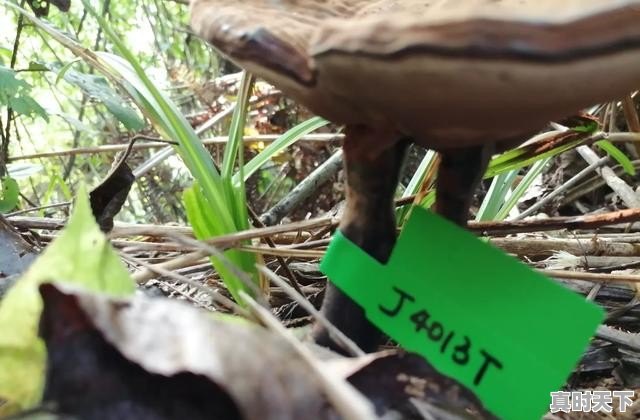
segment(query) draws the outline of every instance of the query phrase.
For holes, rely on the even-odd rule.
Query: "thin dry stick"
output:
[[[223,235],[207,240],[211,245],[231,244],[250,239],[259,238],[297,231],[303,231],[330,226],[337,226],[338,220],[329,216],[314,219],[296,222],[263,228],[254,228],[231,234]],[[177,234],[193,236],[193,232],[190,227],[178,226],[168,226],[144,224],[135,224],[116,222],[110,237],[129,236],[152,236],[165,237]],[[51,218],[16,216],[8,219],[14,227],[29,229],[60,230],[65,226],[66,220],[59,218]]]
[[[628,208],[640,208],[640,200],[636,195],[632,188],[616,175],[614,171],[609,166],[604,166],[598,170],[600,174],[606,182],[609,187],[619,196]],[[599,158],[593,150],[586,146],[581,146],[576,149],[587,163],[592,164],[598,161]]]
[[[309,350],[300,344],[290,331],[285,328],[268,310],[261,306],[253,299],[245,293],[241,292],[242,297],[248,304],[256,317],[266,326],[278,334],[290,344],[315,373],[326,394],[327,397],[342,417],[349,420],[370,420],[378,418],[370,402],[366,399],[349,384],[343,379],[338,377],[322,365]]]
[[[542,220],[520,220],[501,222],[470,222],[467,227],[473,231],[479,231],[488,234],[502,234],[519,233],[565,229],[569,230],[588,229],[592,229],[604,226],[625,223],[630,223],[640,221],[640,209],[636,208],[592,215],[588,215],[572,217],[555,217]]]
[[[176,147],[165,147],[144,162],[133,170],[133,175],[137,178],[145,174],[158,164],[160,163],[176,152]],[[235,102],[233,105],[215,115],[205,123],[195,129],[195,133],[198,135],[209,129],[220,122],[233,113],[235,106]]]
[[[543,269],[538,271],[548,276],[570,280],[582,280],[598,282],[627,282],[640,283],[640,275],[612,274],[602,274],[579,272],[556,270],[549,270]]]
[[[640,123],[633,99],[631,94],[627,94],[622,100],[622,105],[623,111],[629,130],[636,133],[640,132]],[[640,144],[634,143],[636,153],[640,157]]]
[[[44,158],[89,154],[110,153],[114,153],[126,149],[127,144],[111,144],[92,147],[82,147],[63,150],[29,154],[11,157],[9,160],[11,162]],[[338,133],[318,133],[316,134],[309,134],[301,137],[298,141],[317,142],[331,142],[341,140],[344,136]],[[268,134],[264,135],[248,135],[243,137],[244,143],[263,142],[272,142],[281,136],[279,135]],[[166,142],[150,142],[148,143],[139,143],[133,146],[133,150],[141,150],[166,147]],[[226,144],[228,141],[228,136],[214,136],[214,137],[203,139],[202,143],[206,145],[221,144]]]
[[[563,251],[576,255],[586,254],[591,255],[626,256],[640,256],[640,250],[636,243],[621,242],[610,238],[600,238],[595,236],[584,243],[576,239],[558,238],[512,238],[492,237],[490,241],[492,245],[496,246],[511,254],[537,257],[548,256],[558,251]],[[282,246],[276,249],[264,246],[251,246],[226,243],[217,247],[221,252],[233,248],[264,255],[275,255],[311,259],[317,259],[323,257],[324,253],[323,249],[302,249],[305,245]],[[169,242],[153,243],[142,241],[126,241],[114,240],[111,244],[130,253],[143,251],[168,252],[182,252],[201,249],[200,247],[186,245],[181,242]],[[323,248],[330,242],[328,240],[314,241],[314,246]],[[41,235],[40,239],[49,240],[55,238],[49,235]]]
[[[281,268],[287,273],[290,282],[293,287],[300,295],[305,296],[298,283],[297,277],[290,268],[286,261],[280,256],[276,256],[276,259]],[[262,222],[259,217],[255,212],[252,207],[247,204],[247,208],[250,216],[253,222],[260,228],[266,227]],[[272,239],[268,237],[264,237],[263,239],[267,245],[271,248],[276,248],[276,246]]]
[[[241,270],[231,261],[227,258],[221,250],[207,243],[183,236],[175,235],[173,238],[175,241],[205,252],[209,255],[213,256],[221,262],[237,278],[249,289],[264,306],[269,306],[259,289],[249,276],[249,275]]]
[[[168,282],[162,282],[164,286],[171,290],[172,292],[177,294],[181,296],[198,307],[208,310],[212,309],[204,303],[191,296],[191,294],[179,287]],[[129,264],[134,265],[134,262],[127,259],[127,256],[121,255],[122,259],[129,262]],[[177,281],[177,283],[182,284],[181,282]]]
[[[10,213],[6,214],[5,217],[10,217],[24,214],[32,212],[55,208],[66,207],[70,206],[72,203],[70,200],[65,202],[57,203],[53,204],[34,207],[29,208],[20,210]]]
[[[640,133],[630,132],[620,132],[616,133],[612,133],[606,134],[602,139],[608,140],[612,142],[620,142],[624,143],[629,142],[640,142]]]
[[[521,220],[537,211],[556,197],[575,185],[595,170],[608,163],[610,159],[607,155],[594,162],[571,178],[542,199],[538,201],[530,207],[511,220]]]
[[[241,245],[235,248],[245,251],[265,255],[270,255],[287,257],[308,258],[322,258],[324,255],[324,251],[308,250],[273,248],[258,246]]]
[[[568,190],[565,195],[561,199],[559,203],[560,206],[566,205],[572,203],[578,199],[600,188],[606,184],[605,180],[598,174],[595,174],[574,187]],[[621,165],[617,164],[611,167],[615,174],[619,176],[624,175],[625,170]],[[634,160],[630,162],[636,170],[640,170],[640,160]]]
[[[169,270],[161,264],[154,265],[130,255],[120,253],[122,258],[136,264],[143,266],[147,270],[153,271],[158,274],[169,278],[175,281],[183,283],[193,287],[211,296],[214,302],[236,313],[246,316],[249,314],[244,309],[240,307],[234,302],[221,294],[214,289],[191,279],[185,276],[181,275]]]
[[[564,229],[572,230],[583,229],[592,229],[609,225],[613,225],[640,221],[640,209],[626,209],[618,211],[599,214],[573,217],[557,217],[541,220],[528,220],[497,222],[469,222],[468,229],[472,231],[496,235]],[[205,242],[221,247],[229,247],[240,243],[245,240],[264,237],[293,232],[306,231],[323,227],[325,232],[338,225],[338,219],[334,217],[322,217],[320,218],[262,228],[256,228],[212,238]],[[123,236],[135,236],[170,237],[177,234],[184,235],[192,235],[192,229],[187,227],[117,223],[110,237]],[[65,223],[65,219],[16,216],[8,219],[12,225],[19,228],[32,229],[57,230],[63,228]]]
[[[265,266],[257,264],[257,268],[266,276],[277,285],[282,288],[284,292],[288,295],[310,314],[320,323],[326,328],[332,338],[353,356],[364,356],[365,354],[357,345],[336,327],[305,298],[286,283],[277,274],[270,270]]]
[[[335,175],[342,166],[343,158],[342,149],[337,151],[303,180],[275,205],[260,216],[260,220],[266,225],[271,226],[277,223],[305,200],[318,190],[318,188],[328,181],[332,177]]]
[[[603,325],[598,328],[597,333],[596,332],[597,337],[605,340],[622,346],[627,347],[636,351],[640,351],[640,334],[632,333],[621,331],[611,327]]]
[[[202,251],[197,251],[186,254],[180,256],[158,264],[138,263],[146,268],[144,269],[132,274],[132,278],[136,283],[141,284],[156,277],[158,273],[165,275],[166,272],[172,273],[172,270],[176,270],[181,268],[188,267],[200,261],[208,255]],[[125,254],[123,250],[121,254]]]

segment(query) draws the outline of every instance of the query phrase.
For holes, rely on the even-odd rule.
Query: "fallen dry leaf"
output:
[[[45,304],[41,322],[41,336],[45,340],[49,356],[44,402],[57,404],[60,412],[86,419],[279,419],[329,419],[336,418],[309,368],[288,344],[266,330],[240,319],[220,319],[185,304],[167,299],[153,299],[139,295],[129,299],[117,299],[47,284],[39,287]]]

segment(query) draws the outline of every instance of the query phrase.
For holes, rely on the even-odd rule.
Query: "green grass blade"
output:
[[[435,159],[437,155],[436,151],[428,150],[413,175],[406,188],[401,195],[401,199],[418,193],[425,176],[431,169],[435,163]],[[404,223],[409,211],[410,206],[403,206],[396,211],[396,221],[398,225]]]
[[[618,162],[622,167],[626,173],[630,175],[635,176],[636,170],[632,162],[621,150],[608,140],[602,140],[595,143],[595,144],[607,153],[610,157]]]
[[[495,177],[494,178],[488,192],[484,199],[476,216],[476,221],[489,220],[494,219],[503,203],[518,173],[518,170],[513,170],[506,173],[502,173]]]
[[[241,78],[239,90],[237,98],[237,104],[234,110],[232,117],[228,143],[225,149],[221,173],[222,177],[228,179],[232,178],[234,166],[236,162],[236,157],[243,158],[243,142],[244,132],[247,114],[247,109],[251,91],[254,81],[254,77],[249,73],[244,71]]]
[[[500,210],[495,217],[494,220],[504,220],[512,209],[516,206],[518,202],[526,192],[535,179],[544,169],[551,160],[553,158],[549,157],[539,161],[534,164],[514,190],[500,209]]]
[[[292,128],[275,140],[261,152],[248,162],[244,167],[244,175],[241,177],[240,173],[236,173],[233,178],[234,185],[239,185],[241,178],[245,181],[263,165],[275,155],[291,145],[304,136],[328,124],[329,122],[320,117],[313,117],[303,122]]]

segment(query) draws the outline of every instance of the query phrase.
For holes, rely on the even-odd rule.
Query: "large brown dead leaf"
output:
[[[49,356],[44,400],[56,404],[62,413],[86,419],[279,419],[323,419],[336,418],[308,366],[289,345],[267,331],[246,322],[216,318],[180,302],[137,296],[131,299],[117,299],[81,292],[47,284],[41,286],[44,308],[41,323],[41,334],[46,343]]]

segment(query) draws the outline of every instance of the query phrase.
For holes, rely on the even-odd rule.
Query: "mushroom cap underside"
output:
[[[245,68],[269,81],[318,114],[339,123],[360,124],[391,124],[403,132],[439,144],[453,142],[452,147],[476,143],[489,137],[505,138],[538,128],[549,120],[559,118],[592,104],[620,96],[640,86],[640,0],[497,0],[382,0],[376,1],[354,0],[245,0],[239,3],[216,0],[193,0],[191,21],[194,29],[225,55]]]

